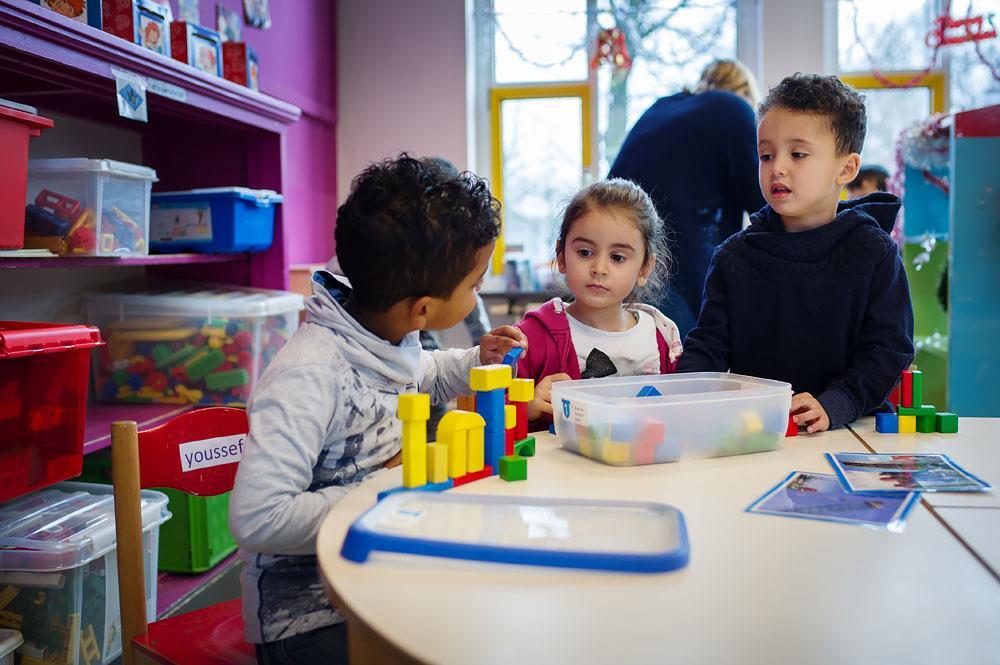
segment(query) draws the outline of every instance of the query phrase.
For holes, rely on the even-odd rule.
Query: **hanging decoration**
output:
[[[631,68],[633,61],[628,51],[624,32],[618,28],[608,28],[599,30],[594,57],[591,61],[590,65],[592,69],[597,69],[601,64],[610,63],[616,71]]]
[[[947,180],[933,173],[933,169],[941,169],[948,166],[950,155],[950,124],[952,116],[948,114],[936,114],[907,128],[901,132],[896,143],[895,160],[895,174],[888,180],[887,191],[904,200],[906,166],[919,170],[925,180],[941,190],[947,197],[950,192],[950,185]],[[903,224],[904,214],[901,208],[891,235],[901,248],[903,243]]]
[[[951,0],[946,0],[942,14],[935,18],[932,26],[925,38],[926,45],[932,49],[931,60],[928,66],[906,81],[901,83],[893,82],[879,70],[872,54],[861,38],[858,26],[858,9],[854,6],[853,29],[856,42],[870,63],[872,76],[887,88],[909,88],[919,85],[936,67],[940,51],[942,47],[972,42],[979,59],[989,70],[994,79],[1000,82],[1000,72],[995,65],[988,60],[981,50],[980,43],[987,40],[997,38],[997,32],[993,22],[993,13],[972,17],[972,5],[970,1],[967,17],[956,19],[951,16]],[[984,27],[984,21],[990,28]]]

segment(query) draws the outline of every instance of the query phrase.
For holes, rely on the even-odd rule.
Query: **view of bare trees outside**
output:
[[[623,31],[634,66],[618,70],[603,64],[597,72],[597,109],[598,176],[605,175],[631,125],[651,103],[661,96],[673,94],[696,83],[704,66],[714,59],[736,57],[736,0],[598,0],[589,9],[586,0],[494,0],[489,21],[493,26],[494,81],[498,84],[539,83],[589,80],[589,60],[598,29],[616,27]],[[560,209],[584,182],[581,154],[580,106],[577,100],[504,101],[502,115],[506,239],[540,272],[551,257]]]
[[[883,74],[892,70],[922,70],[930,65],[933,55],[925,40],[936,16],[944,9],[942,0],[840,0],[838,7],[838,37],[839,71],[867,73],[874,67]],[[863,158],[865,162],[880,164],[893,172],[895,168],[895,145],[900,132],[929,116],[930,94],[926,88],[866,90],[869,124]],[[967,43],[944,47],[938,55],[937,67],[948,73],[950,110],[957,111],[1000,103],[1000,84],[976,55],[976,44]],[[1000,9],[998,0],[954,0],[951,5],[951,16],[959,18],[970,12],[975,15]],[[978,45],[985,58],[1000,69],[1000,40],[993,39]]]

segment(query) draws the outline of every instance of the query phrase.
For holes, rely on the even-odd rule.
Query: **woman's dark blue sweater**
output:
[[[901,204],[895,196],[877,192],[859,200],[840,202],[835,220],[823,226],[799,233],[786,233],[779,215],[768,206],[751,218],[751,226],[722,243],[712,256],[699,321],[687,338],[677,371],[729,371],[790,382],[795,392],[809,392],[816,397],[830,418],[831,428],[841,426],[878,409],[913,358],[913,316],[907,280],[898,250],[888,234]]]

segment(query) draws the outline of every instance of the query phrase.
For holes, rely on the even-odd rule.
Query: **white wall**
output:
[[[465,0],[341,0],[337,5],[337,190],[338,204],[346,198],[352,179],[370,162],[379,160],[405,150],[419,156],[443,156],[461,169],[468,168]]]
[[[786,76],[796,72],[827,74],[834,73],[832,55],[836,53],[836,30],[824,30],[824,15],[836,16],[831,11],[834,0],[759,0],[759,28],[758,56],[761,69],[757,71],[763,93]]]

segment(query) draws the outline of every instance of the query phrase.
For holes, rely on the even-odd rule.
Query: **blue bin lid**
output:
[[[260,206],[272,205],[283,201],[283,196],[273,190],[259,189],[252,189],[244,187],[220,187],[216,188],[201,188],[188,190],[168,192],[153,192],[152,201],[175,199],[183,197],[188,198],[196,198],[210,196],[228,197],[252,201]]]

